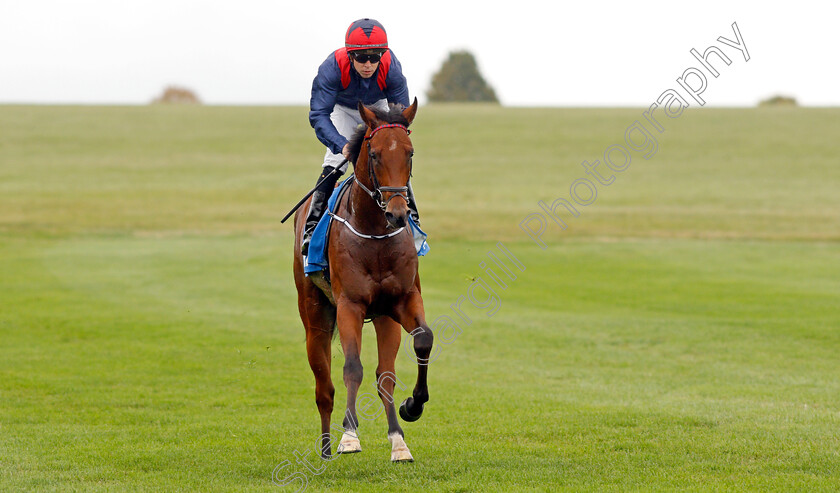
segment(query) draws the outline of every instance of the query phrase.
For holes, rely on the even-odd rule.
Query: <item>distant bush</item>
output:
[[[448,59],[443,64],[441,68],[432,78],[431,87],[427,92],[427,96],[430,102],[499,102],[494,90],[485,80],[479,70],[474,56],[466,51],[450,52]]]
[[[759,102],[759,106],[798,106],[796,99],[788,96],[777,95],[772,97],[765,99]]]
[[[174,86],[169,86],[164,89],[163,93],[152,101],[152,104],[201,104],[201,102],[197,95],[191,90],[186,88]]]

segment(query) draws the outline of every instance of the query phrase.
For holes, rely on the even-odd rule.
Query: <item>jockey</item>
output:
[[[406,80],[402,73],[401,64],[388,46],[385,28],[376,20],[365,18],[353,22],[346,32],[345,47],[334,51],[320,66],[312,86],[309,119],[317,137],[327,148],[318,182],[332,173],[335,168],[341,166],[340,172],[330,175],[313,194],[305,222],[301,250],[306,256],[312,234],[326,207],[327,201],[339,177],[347,169],[347,163],[342,164],[349,152],[348,142],[357,126],[364,124],[356,106],[360,102],[387,111],[389,102],[409,106],[409,98]],[[408,202],[411,217],[419,225],[419,218],[413,192],[409,183]]]

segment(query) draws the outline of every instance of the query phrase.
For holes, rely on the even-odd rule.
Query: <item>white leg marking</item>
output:
[[[346,430],[343,434],[340,442],[337,448],[337,453],[341,454],[361,452],[361,448],[360,441],[355,431],[356,430]]]
[[[398,433],[394,433],[388,436],[388,438],[392,446],[391,459],[392,462],[413,462],[413,458],[402,436]]]

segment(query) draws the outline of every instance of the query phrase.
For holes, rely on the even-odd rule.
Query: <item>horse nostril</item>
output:
[[[391,212],[385,212],[385,217],[389,225],[393,227],[404,227],[407,223],[405,215],[397,215]]]

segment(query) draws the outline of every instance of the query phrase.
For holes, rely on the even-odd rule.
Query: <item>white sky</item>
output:
[[[718,45],[734,61],[729,67],[716,62],[721,77],[711,79],[703,96],[709,106],[754,105],[759,99],[779,93],[795,96],[804,105],[839,105],[836,52],[840,45],[837,24],[840,2],[806,0],[794,2],[724,1],[683,2],[667,1],[556,2],[521,0],[513,2],[391,1],[147,0],[0,0],[0,103],[100,103],[145,104],[170,84],[190,87],[208,104],[308,104],[311,82],[321,61],[342,44],[347,25],[361,17],[378,19],[388,30],[390,46],[402,62],[411,94],[424,102],[430,79],[451,50],[466,49],[476,55],[480,69],[505,105],[556,106],[648,106],[665,88],[679,89],[676,79],[689,67],[701,67],[688,51]],[[737,50],[715,42],[720,35],[735,40],[731,24],[736,21],[751,58],[747,63]]]

